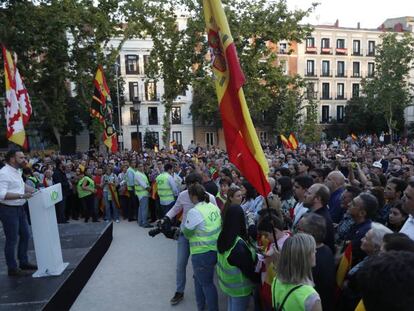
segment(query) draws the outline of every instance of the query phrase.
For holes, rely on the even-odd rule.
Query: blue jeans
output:
[[[234,297],[228,296],[227,303],[227,311],[246,311],[249,305],[249,302],[251,297],[250,295],[248,296],[238,297]]]
[[[4,234],[6,239],[4,251],[7,265],[10,270],[18,267],[15,255],[17,241],[18,243],[18,258],[20,265],[29,263],[27,253],[30,236],[29,226],[27,220],[27,216],[24,210],[23,206],[13,207],[2,205],[0,205],[0,221],[2,222]]]
[[[115,220],[119,220],[119,213],[118,209],[115,205],[113,200],[109,200],[109,192],[103,192],[103,196],[105,207],[105,220],[111,220],[113,215],[113,219]],[[111,208],[112,210],[112,216],[111,215]]]
[[[218,311],[218,296],[216,287],[214,283],[214,274],[215,266],[217,262],[217,253],[214,251],[209,251],[209,252],[200,254],[196,254],[192,255],[192,262],[194,274],[195,293],[196,295],[197,308],[199,311],[204,310],[206,304],[209,311]]]
[[[149,197],[142,197],[139,201],[138,220],[138,224],[143,227],[144,226],[148,225],[148,209]]]
[[[190,254],[189,244],[189,240],[181,233],[179,236],[177,243],[177,255],[176,278],[176,292],[183,293],[184,293],[185,286],[186,282],[186,269],[188,261]]]

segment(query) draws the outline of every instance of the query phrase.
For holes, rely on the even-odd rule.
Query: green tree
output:
[[[242,68],[246,78],[244,89],[246,98],[253,120],[257,126],[266,126],[275,132],[278,127],[287,129],[287,125],[278,126],[280,114],[286,120],[299,113],[293,109],[301,99],[300,92],[292,92],[292,89],[297,89],[301,87],[301,78],[297,76],[289,76],[283,70],[275,49],[271,44],[285,40],[289,42],[299,42],[311,32],[311,27],[299,23],[312,11],[313,7],[305,10],[289,11],[286,1],[246,0],[227,0],[224,5],[229,24],[235,43]],[[206,91],[197,90],[200,95],[205,94],[206,98],[199,97],[193,105],[199,106],[192,109],[194,119],[204,119],[209,117],[210,122],[215,123],[218,108],[217,104],[213,114],[210,93]],[[198,76],[211,77],[211,72],[206,59],[204,58],[197,71]],[[190,12],[198,12],[202,10],[198,1],[187,1],[193,4],[190,8]],[[209,83],[202,83],[200,87],[210,87]],[[203,47],[207,46],[205,39],[201,43]],[[282,122],[287,124],[287,120]]]
[[[164,93],[162,97],[162,102],[165,108],[165,112],[163,120],[163,142],[168,149],[170,139],[171,123],[171,112],[174,102],[178,96],[187,90],[192,78],[192,65],[196,63],[197,53],[194,52],[198,41],[200,41],[203,35],[200,31],[194,31],[194,25],[199,25],[191,19],[184,19],[180,16],[177,16],[177,12],[185,10],[181,5],[180,1],[172,0],[134,0],[128,2],[123,11],[131,31],[131,36],[143,38],[151,38],[153,45],[147,65],[146,63],[145,73],[150,81],[157,81],[162,80],[164,85]]]
[[[302,138],[304,143],[307,144],[317,143],[320,139],[321,135],[319,126],[318,125],[318,102],[309,97],[307,106],[305,106],[306,114],[301,133]]]
[[[110,38],[127,31],[120,28],[119,1],[115,0],[108,0],[96,2],[88,0],[71,1],[42,0],[34,2],[26,1],[3,1],[0,11],[0,41],[18,55],[18,67],[23,77],[32,99],[33,115],[29,126],[41,126],[44,130],[44,134],[51,132],[58,143],[62,134],[76,134],[82,130],[82,124],[89,124],[89,114],[88,109],[93,92],[92,81],[98,64],[102,64],[105,68],[109,68],[109,64],[113,64],[122,42],[117,46],[113,47],[109,45]],[[75,87],[75,97],[71,98],[71,81]],[[108,78],[108,85],[113,85],[112,81]]]
[[[378,46],[375,58],[375,63],[376,69],[373,78],[367,78],[362,81],[363,93],[366,97],[368,111],[372,111],[377,115],[381,115],[386,123],[388,131],[391,135],[396,130],[402,130],[404,126],[404,110],[412,99],[412,86],[408,83],[410,67],[414,57],[414,40],[411,34],[407,33],[403,34],[392,33],[388,33],[382,36],[382,44]]]

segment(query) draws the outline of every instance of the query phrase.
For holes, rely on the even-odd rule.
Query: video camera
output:
[[[181,228],[172,226],[171,221],[168,217],[164,217],[164,218],[156,223],[156,228],[153,229],[148,232],[149,236],[154,237],[159,234],[162,233],[166,236],[165,237],[170,239],[177,240],[180,234],[180,229]]]

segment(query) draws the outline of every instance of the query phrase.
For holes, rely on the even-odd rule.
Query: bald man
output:
[[[339,171],[333,171],[329,173],[325,180],[325,184],[329,189],[331,194],[328,203],[329,212],[331,216],[333,222],[337,224],[342,220],[345,210],[341,206],[341,196],[345,189],[345,178],[343,174]]]

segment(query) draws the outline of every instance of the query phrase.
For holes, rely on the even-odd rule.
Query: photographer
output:
[[[176,279],[176,292],[174,296],[170,301],[173,306],[183,300],[186,281],[186,268],[190,252],[189,242],[187,238],[185,238],[183,234],[180,234],[177,242],[177,256]],[[173,207],[168,212],[165,216],[169,219],[166,221],[170,221],[182,212],[182,223],[185,223],[188,211],[194,207],[189,195],[188,190],[184,190],[179,195]],[[196,173],[190,173],[185,179],[187,187],[188,188],[193,185],[202,183],[202,178],[200,174]],[[210,202],[217,205],[214,197],[210,193],[209,196]]]

